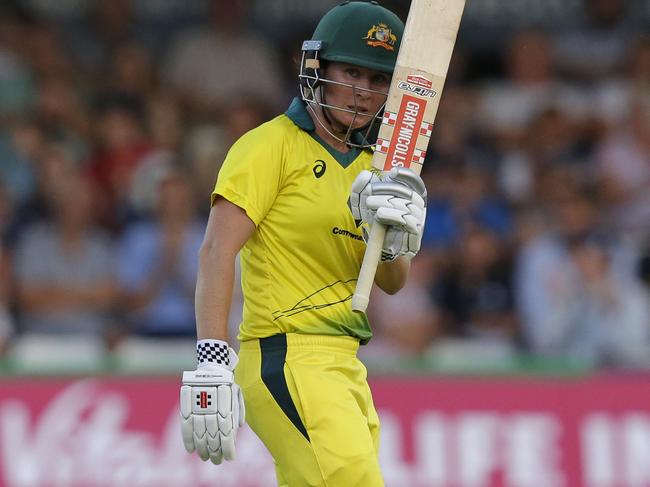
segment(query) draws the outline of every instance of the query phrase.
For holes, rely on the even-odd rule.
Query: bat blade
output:
[[[445,81],[466,0],[412,0],[393,76],[372,162],[374,168],[386,172],[395,167],[406,167],[420,174]],[[352,310],[365,313],[380,256],[386,229],[382,224],[373,224],[352,302]]]

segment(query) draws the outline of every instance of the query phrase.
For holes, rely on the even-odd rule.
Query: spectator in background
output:
[[[43,128],[32,118],[25,117],[16,119],[9,123],[5,133],[0,132],[0,178],[3,182],[15,206],[21,206],[34,194],[36,187],[36,181],[37,161],[42,155],[46,143]]]
[[[538,174],[549,167],[562,165],[567,167],[588,163],[589,147],[585,146],[581,137],[580,128],[578,123],[561,110],[553,107],[541,112],[532,120],[524,138],[525,142],[525,150]]]
[[[111,323],[111,312],[114,302],[115,290],[112,272],[113,259],[111,243],[93,222],[93,192],[90,182],[71,169],[52,193],[52,218],[32,225],[23,232],[15,252],[14,270],[17,282],[20,328],[23,333],[56,334],[74,334],[95,337],[103,337]]]
[[[34,19],[28,26],[25,37],[21,41],[25,46],[24,58],[29,64],[31,72],[38,78],[57,78],[69,81],[74,81],[77,73],[64,45],[64,41],[61,33],[56,26],[41,19]]]
[[[274,109],[286,101],[283,95],[283,80],[272,44],[247,27],[246,22],[250,0],[234,0],[227,2],[212,0],[210,12],[211,25],[207,28],[194,29],[181,33],[170,45],[162,72],[162,79],[176,89],[193,112],[204,115],[225,114],[223,108],[235,93],[255,93],[270,104]]]
[[[171,93],[155,92],[146,98],[146,128],[151,144],[151,148],[134,167],[131,177],[131,182],[125,195],[130,209],[137,217],[149,215],[156,210],[158,195],[160,175],[182,158],[184,130],[184,116],[176,98]]]
[[[521,207],[540,203],[545,204],[549,195],[545,191],[553,192],[558,188],[563,188],[568,180],[578,179],[582,183],[594,184],[592,161],[596,140],[589,135],[582,122],[578,122],[570,117],[562,110],[548,108],[535,117],[525,131],[517,148],[505,152],[499,163],[495,182],[500,192],[512,205]],[[557,178],[564,179],[555,188],[553,185]]]
[[[119,247],[117,266],[119,284],[121,291],[121,305],[129,332],[152,337],[190,337],[195,335],[194,306],[194,293],[196,273],[198,269],[198,251],[203,238],[204,226],[198,221],[194,196],[194,192],[187,174],[176,168],[169,168],[166,174],[161,175],[157,193],[157,208],[152,218],[127,226]]]
[[[73,154],[75,159],[81,160],[88,156],[90,138],[93,130],[92,122],[85,103],[76,87],[64,77],[46,77],[39,80],[37,87],[36,116],[51,138],[66,146],[68,151]]]
[[[112,92],[118,92],[131,96],[145,98],[157,87],[157,79],[152,52],[145,45],[128,40],[113,47],[110,57],[110,68],[100,83],[103,87],[103,91]]]
[[[15,206],[5,181],[0,178],[0,243],[5,244],[7,233],[13,220],[13,214],[15,210]]]
[[[562,172],[566,173],[569,178],[578,178],[583,183],[593,183],[592,155],[594,148],[594,141],[585,134],[581,123],[574,120],[561,110],[554,108],[548,108],[536,115],[525,131],[517,148],[505,152],[499,164],[496,179],[496,183],[500,191],[512,205],[525,206],[544,198],[543,187],[547,175]]]
[[[647,91],[639,94],[631,100],[630,115],[627,121],[616,128],[602,141],[595,156],[601,191],[608,205],[608,218],[613,228],[632,235],[642,244],[650,240],[650,92]]]
[[[573,117],[582,116],[586,109],[586,101],[581,92],[568,85],[556,76],[551,42],[547,34],[540,31],[520,31],[513,35],[505,51],[505,77],[492,80],[481,87],[477,110],[477,117],[482,131],[493,139],[499,149],[503,151],[512,151],[520,146],[522,138],[535,118],[549,108],[557,108]]]
[[[576,242],[582,242],[589,235],[601,231],[598,202],[589,193],[565,179],[549,179],[547,184],[554,189],[554,194],[547,189],[546,198],[549,208],[545,216],[540,210],[526,212],[519,218],[520,244],[516,259],[515,284],[517,307],[521,320],[524,343],[534,352],[547,353],[554,349],[567,351],[566,347],[555,338],[564,336],[556,327],[562,328],[562,322],[551,316],[554,310],[564,309],[580,279],[579,271],[571,253]],[[630,279],[635,263],[635,257],[625,243],[612,233],[611,237],[612,245],[608,248],[609,258],[608,270],[623,282]]]
[[[575,272],[570,263],[567,247],[568,243],[594,231],[596,224],[596,214],[594,203],[585,195],[580,194],[569,180],[559,178],[551,183],[559,194],[554,196],[554,204],[552,208],[545,213],[540,207],[523,211],[518,217],[519,241],[519,249],[516,258],[515,291],[518,313],[521,318],[524,343],[531,351],[540,350],[546,336],[552,333],[548,320],[549,310],[553,310],[566,291]]]
[[[0,359],[4,356],[9,348],[11,340],[16,330],[13,318],[10,312],[10,293],[11,289],[10,272],[10,266],[9,257],[3,244],[0,242]]]
[[[635,31],[626,7],[633,3],[626,0],[584,0],[584,15],[578,25],[571,25],[569,29],[555,38],[555,53],[561,73],[568,76],[581,81],[591,82],[614,74],[616,70],[621,69]]]
[[[478,222],[495,233],[501,240],[507,240],[510,236],[512,224],[510,210],[495,192],[490,175],[489,168],[466,164],[441,168],[433,168],[431,176],[425,176],[428,183],[442,172],[445,183],[433,183],[430,190],[423,241],[423,247],[451,249],[461,242],[466,226],[474,222]]]
[[[467,161],[474,163],[473,157],[477,142],[483,142],[477,135],[475,117],[476,94],[468,88],[452,84],[445,88],[445,95],[441,100],[438,111],[438,116],[446,123],[436,125],[434,129],[436,135],[430,139],[426,154],[427,160],[439,166],[442,165],[451,166],[463,164]],[[480,157],[480,164],[486,165],[491,162],[483,150]],[[426,163],[424,167],[427,168],[432,164]]]
[[[183,113],[177,99],[172,93],[162,92],[155,92],[148,97],[147,112],[147,127],[153,146],[158,150],[171,152],[177,155],[181,155],[184,132],[183,127],[184,124]]]
[[[569,262],[577,271],[553,308],[547,310],[547,327],[534,351],[544,355],[577,358],[596,365],[614,367],[650,367],[650,301],[647,294],[637,280],[620,278],[613,268],[609,248],[596,235],[576,242],[572,242],[569,249]]]
[[[138,167],[152,150],[152,146],[144,131],[144,106],[141,98],[111,92],[100,97],[97,104],[97,118],[98,140],[97,149],[88,164],[88,170],[99,188],[101,195],[97,200],[97,204],[101,205],[102,219],[115,230],[137,216],[129,199],[133,188],[133,176]]]
[[[142,41],[133,8],[134,3],[127,0],[113,0],[109,1],[87,2],[88,8],[85,13],[85,21],[73,24],[74,28],[66,29],[66,47],[82,75],[91,83],[101,83],[106,67],[111,65],[110,61],[115,50],[126,42],[138,42]]]
[[[33,76],[29,69],[24,52],[24,43],[25,35],[28,30],[29,18],[29,13],[14,4],[2,2],[0,6],[0,118],[15,115],[19,115],[30,109],[34,95]]]
[[[184,159],[188,161],[193,181],[193,185],[197,194],[209,194],[214,185],[219,168],[226,155],[228,147],[226,133],[222,126],[217,124],[201,124],[188,131],[184,140]],[[209,212],[209,204],[200,205],[199,210],[206,219]]]
[[[6,188],[0,180],[0,357],[2,357],[7,350],[11,339],[15,331],[15,326],[13,322],[13,318],[10,313],[12,286],[10,271],[10,257],[3,238],[11,218],[13,204]]]
[[[453,259],[438,279],[433,288],[435,300],[441,311],[443,325],[447,335],[453,337],[462,337],[471,341],[493,345],[507,351],[514,350],[518,329],[514,308],[511,258],[508,246],[504,246],[495,232],[488,227],[476,222],[466,222],[462,230],[462,237],[458,240],[458,252],[452,253]]]
[[[615,129],[618,124],[625,124],[630,114],[630,109],[633,104],[633,98],[647,92],[650,88],[650,38],[646,35],[639,34],[626,54],[626,60],[624,68],[615,72],[609,77],[598,80],[593,95],[593,117],[606,129]]]
[[[237,140],[246,133],[261,124],[267,121],[274,116],[268,101],[261,97],[259,94],[249,93],[233,97],[228,101],[227,108],[228,116],[223,120],[222,125],[225,131],[227,141],[231,143]]]
[[[270,106],[261,98],[253,94],[246,95],[241,94],[228,101],[225,110],[228,115],[217,124],[211,123],[198,125],[191,130],[187,137],[186,157],[190,162],[195,187],[198,194],[211,194],[220,164],[225,158],[227,149],[238,139],[247,132],[271,118]],[[209,205],[202,208],[207,212]]]
[[[24,231],[33,224],[45,222],[52,219],[56,199],[65,186],[69,175],[79,168],[64,148],[52,142],[41,140],[39,132],[31,133],[31,128],[29,133],[23,134],[25,145],[34,145],[33,149],[39,149],[34,153],[35,160],[31,163],[34,183],[27,198],[23,201],[16,201],[13,217],[7,229],[5,236],[10,247],[13,247]]]

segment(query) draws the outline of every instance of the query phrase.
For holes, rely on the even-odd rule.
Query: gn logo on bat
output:
[[[407,91],[419,96],[424,97],[431,97],[431,98],[435,97],[437,93],[434,90],[420,86],[414,85],[405,81],[403,81],[398,84],[398,88],[402,90]]]

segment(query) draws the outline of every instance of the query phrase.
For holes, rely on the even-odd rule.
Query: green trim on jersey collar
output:
[[[313,121],[306,109],[305,105],[299,97],[295,97],[292,101],[289,107],[285,113],[285,115],[289,118],[300,128],[308,132],[312,132],[315,131],[315,126]]]
[[[346,168],[361,154],[362,149],[356,148],[352,148],[346,153],[341,152],[332,147],[325,141],[321,137],[316,134],[314,123],[303,102],[300,98],[295,97],[285,114],[293,123],[303,130],[309,133],[311,137],[324,147],[340,165]],[[354,134],[353,137],[360,135]]]

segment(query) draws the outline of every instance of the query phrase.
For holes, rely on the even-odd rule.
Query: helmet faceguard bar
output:
[[[303,43],[302,50],[302,56],[299,77],[302,100],[306,102],[320,125],[332,136],[351,147],[371,147],[374,143],[370,136],[376,132],[382,120],[385,102],[374,115],[359,112],[356,105],[358,92],[362,92],[387,96],[387,92],[358,87],[351,84],[339,82],[321,77],[320,72],[322,67],[319,52],[322,47],[322,41],[308,40]],[[316,104],[323,109],[335,110],[353,114],[354,117],[347,130],[344,139],[331,133],[313,108]],[[326,84],[346,87],[352,89],[355,106],[354,110],[348,108],[328,104],[324,98],[322,90]],[[363,127],[353,130],[353,126],[359,116],[369,119]],[[356,133],[361,134],[362,143],[353,143],[351,137]]]

